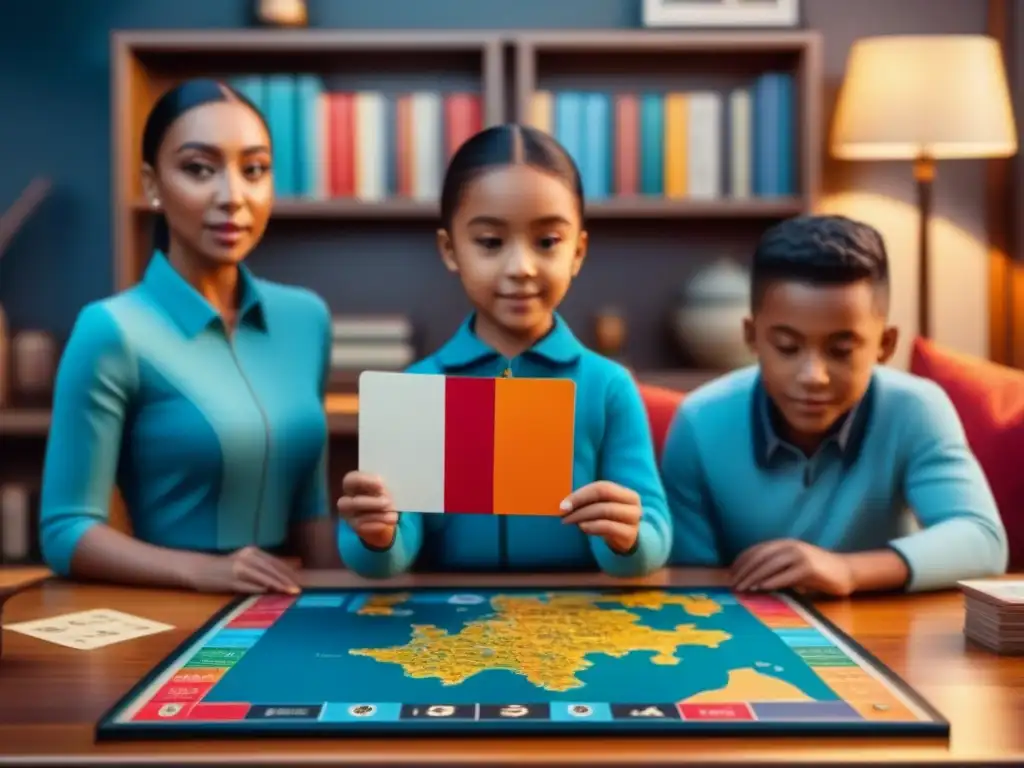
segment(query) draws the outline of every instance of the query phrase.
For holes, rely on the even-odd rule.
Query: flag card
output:
[[[358,424],[359,470],[381,476],[399,512],[561,516],[560,503],[572,490],[575,413],[575,383],[570,379],[490,378],[366,371],[360,375]]]

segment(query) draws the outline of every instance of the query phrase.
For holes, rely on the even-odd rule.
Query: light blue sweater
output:
[[[1003,573],[1007,569],[1008,549],[1006,534],[984,474],[968,446],[961,423],[948,396],[935,383],[891,368],[877,367],[867,394],[842,427],[810,459],[781,440],[773,430],[769,402],[760,383],[759,370],[753,366],[727,375],[687,395],[672,424],[663,453],[662,472],[675,525],[671,564],[726,566],[745,549],[757,543],[780,538],[796,538],[839,553],[891,548],[903,557],[910,571],[907,590],[926,590],[954,586],[957,580]]]

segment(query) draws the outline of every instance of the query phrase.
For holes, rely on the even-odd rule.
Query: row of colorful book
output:
[[[793,80],[790,74],[771,72],[758,77],[750,84],[724,93],[715,91],[623,92],[539,91],[534,94],[529,122],[556,137],[565,146],[579,166],[588,200],[637,195],[679,199],[705,199],[791,196],[797,194],[796,170],[798,154]],[[432,201],[438,198],[447,162],[457,148],[484,125],[481,95],[476,93],[423,91],[393,94],[375,90],[329,91],[315,74],[275,74],[238,77],[232,84],[258,106],[267,119],[274,148],[274,188],[279,198],[349,198],[372,202],[398,198]]]
[[[579,167],[588,199],[635,195],[704,199],[788,196],[797,194],[795,169],[798,154],[794,115],[795,107],[792,75],[770,72],[759,77],[751,84],[722,93],[715,91],[669,92],[624,92],[538,91],[532,96],[530,123],[556,137],[569,151]]]
[[[373,202],[397,198],[429,201],[438,199],[447,162],[456,149],[483,126],[482,103],[479,93],[420,91],[393,94],[375,90],[329,91],[319,76],[308,74],[243,75],[230,83],[261,110],[269,126],[273,148],[275,194],[281,198],[331,199],[350,198]]]

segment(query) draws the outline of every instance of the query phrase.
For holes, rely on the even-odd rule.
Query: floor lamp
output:
[[[929,226],[936,161],[950,159],[1006,158],[1017,153],[1017,137],[1005,66],[998,41],[985,35],[914,35],[862,38],[852,46],[838,100],[831,139],[831,152],[836,158],[848,160],[912,160],[919,208],[919,267],[918,334],[927,338],[931,334]]]

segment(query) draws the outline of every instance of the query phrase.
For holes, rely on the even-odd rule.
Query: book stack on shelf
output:
[[[416,360],[416,352],[413,342],[413,328],[408,318],[398,315],[391,316],[367,315],[335,315],[332,320],[331,381],[333,391],[354,389],[359,373],[364,370],[397,371],[403,370]]]
[[[267,119],[274,148],[274,174],[275,194],[279,199],[302,198],[317,200],[347,198],[378,203],[395,197],[431,202],[438,197],[447,161],[460,145],[483,127],[482,99],[479,93],[420,90],[398,93],[375,90],[340,91],[328,89],[320,75],[276,73],[269,75],[246,75],[231,79],[231,85],[260,109]]]
[[[765,72],[752,83],[722,92],[710,90],[655,92],[536,91],[531,98],[530,123],[551,134],[565,146],[580,168],[587,199],[594,200],[639,195],[664,197],[668,200],[788,197],[797,194],[794,173],[794,87],[791,73]]]

